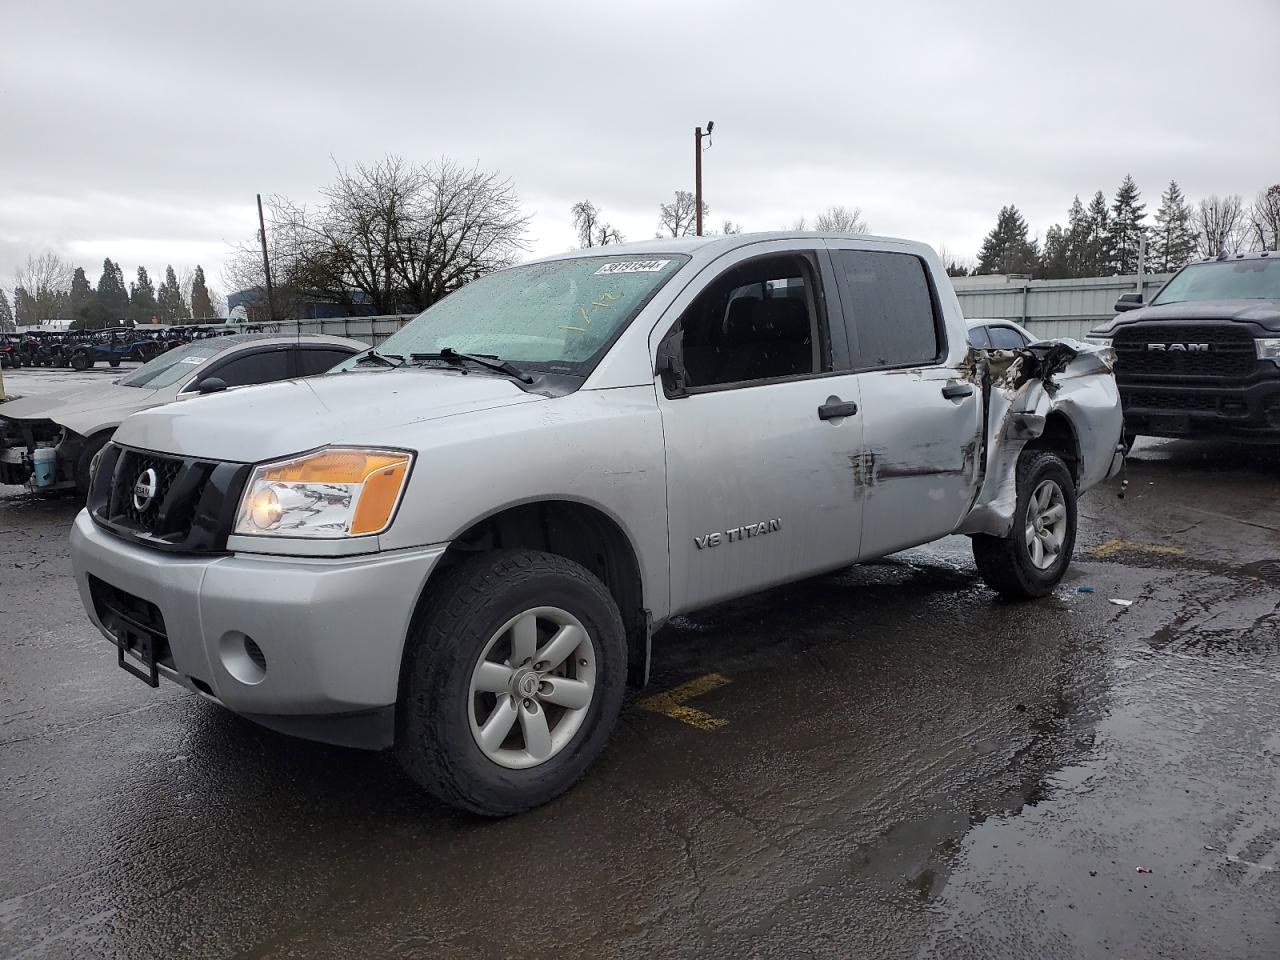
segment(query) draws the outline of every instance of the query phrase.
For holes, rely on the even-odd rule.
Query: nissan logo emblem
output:
[[[132,494],[132,501],[135,508],[139,511],[145,511],[152,503],[158,491],[158,477],[154,468],[148,468],[140,474],[133,487]]]

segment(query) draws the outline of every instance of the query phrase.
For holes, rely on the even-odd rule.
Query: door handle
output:
[[[837,396],[830,396],[826,402],[818,408],[818,418],[825,421],[857,415],[858,410],[857,402],[843,401]]]
[[[952,383],[942,387],[942,396],[947,399],[960,399],[972,395],[974,391],[973,385],[966,383]]]

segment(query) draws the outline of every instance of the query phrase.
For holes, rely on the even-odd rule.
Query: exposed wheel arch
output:
[[[549,498],[509,507],[476,521],[456,536],[426,585],[419,601],[419,614],[429,598],[433,582],[467,556],[490,550],[520,548],[538,550],[562,556],[583,566],[605,584],[622,614],[628,645],[628,684],[641,687],[648,677],[651,618],[644,601],[644,587],[636,550],[619,523],[599,508],[577,501]]]
[[[1061,410],[1054,409],[1046,417],[1044,430],[1039,436],[1025,445],[1027,450],[1044,450],[1058,454],[1063,459],[1077,486],[1081,481],[1084,467],[1080,443],[1075,426],[1068,415]]]

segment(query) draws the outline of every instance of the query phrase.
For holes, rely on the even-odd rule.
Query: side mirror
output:
[[[200,394],[209,394],[223,391],[227,389],[228,385],[223,379],[216,377],[209,377],[200,381],[197,389]]]
[[[1142,293],[1128,293],[1120,296],[1114,305],[1114,310],[1119,313],[1141,308],[1144,305]]]
[[[655,374],[661,378],[664,393],[668,399],[685,395],[686,382],[683,369],[678,356],[682,333],[680,329],[674,329],[661,341],[657,349],[655,367]]]

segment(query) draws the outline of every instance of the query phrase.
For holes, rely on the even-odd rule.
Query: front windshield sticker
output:
[[[195,365],[202,364],[208,358],[197,356],[189,356],[181,359],[178,363]]]
[[[667,259],[660,260],[634,261],[622,261],[605,264],[595,271],[595,275],[602,275],[636,273],[661,272],[671,261]]]

